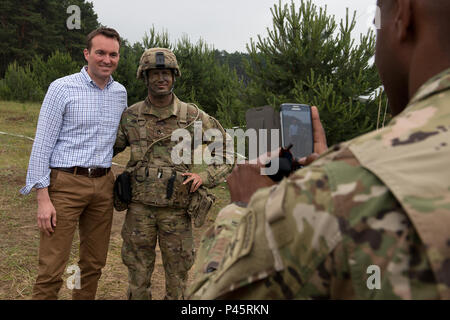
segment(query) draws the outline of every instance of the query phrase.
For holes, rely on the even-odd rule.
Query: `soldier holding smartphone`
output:
[[[201,248],[199,255],[204,260],[196,262],[208,266],[209,256],[215,255],[214,268],[206,268],[197,277],[189,292],[191,298],[206,299],[450,299],[449,265],[450,253],[448,225],[450,225],[450,172],[448,168],[450,132],[450,22],[450,2],[442,0],[427,1],[417,0],[378,0],[381,13],[381,28],[377,32],[376,63],[388,96],[394,119],[387,127],[333,147],[306,168],[297,171],[277,185],[258,190],[252,195],[241,187],[255,184],[262,179],[255,168],[250,166],[238,166],[228,180],[234,204],[228,206],[219,213],[213,234],[220,236],[222,230],[228,231],[222,242],[225,248],[220,252],[212,252],[206,247]],[[227,223],[223,217],[232,217],[235,225]]]

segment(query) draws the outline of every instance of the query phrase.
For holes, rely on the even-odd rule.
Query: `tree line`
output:
[[[277,109],[281,103],[292,102],[318,106],[330,145],[375,129],[380,102],[385,103],[385,98],[378,89],[381,85],[376,69],[371,62],[375,48],[375,36],[370,30],[356,43],[352,36],[356,21],[356,12],[339,22],[323,8],[314,5],[311,0],[297,0],[285,5],[275,3],[272,9],[272,26],[267,28],[267,37],[260,36],[249,41],[246,53],[220,51],[200,39],[194,43],[186,36],[173,42],[167,31],[157,32],[155,26],[145,33],[141,41],[133,44],[124,39],[120,51],[121,55],[119,65],[113,77],[127,88],[129,105],[144,99],[147,93],[144,83],[135,78],[140,57],[145,49],[157,46],[169,48],[176,54],[183,75],[175,83],[175,93],[182,100],[196,103],[201,108],[216,118],[227,128],[238,126],[245,127],[245,113],[249,108],[268,105]],[[0,62],[0,100],[41,101],[50,83],[59,77],[78,72],[85,63],[82,52],[85,46],[85,36],[100,25],[92,3],[82,0],[60,1],[54,0],[3,0],[4,8],[0,14]],[[81,30],[67,30],[66,23],[68,15],[65,9],[71,4],[77,4],[81,10]]]

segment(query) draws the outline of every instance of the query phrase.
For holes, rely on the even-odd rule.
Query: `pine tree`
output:
[[[93,3],[85,0],[62,0],[64,1],[55,0],[62,3],[59,6],[61,12],[64,18],[55,20],[56,27],[61,37],[64,50],[70,53],[70,54],[74,60],[85,64],[85,61],[83,53],[83,49],[86,48],[86,36],[95,29],[101,26],[98,21],[98,17],[93,8]],[[81,14],[81,28],[79,29],[68,30],[66,23],[68,17],[67,8],[71,5],[76,5],[80,8]]]
[[[180,65],[182,75],[175,85],[175,93],[183,100],[196,103],[200,108],[212,116],[217,116],[220,104],[220,100],[233,94],[239,83],[236,73],[231,70],[228,65],[221,65],[216,61],[214,49],[208,45],[201,39],[195,44],[191,43],[188,37],[184,36],[178,41],[174,49],[174,52]]]
[[[113,77],[127,88],[128,96],[128,106],[144,99],[148,93],[143,81],[136,79],[136,73],[142,53],[147,49],[155,47],[170,48],[176,56],[182,75],[176,79],[174,92],[181,100],[195,103],[203,110],[212,116],[216,116],[231,126],[235,123],[242,123],[243,115],[238,102],[242,86],[235,71],[230,68],[228,64],[222,64],[217,61],[214,49],[201,40],[194,45],[186,35],[174,43],[171,42],[167,31],[157,32],[153,26],[144,36],[142,41],[131,46],[127,41],[122,44],[120,61],[117,70]]]
[[[36,55],[42,56],[46,60],[54,51],[69,52],[75,61],[84,62],[82,51],[85,47],[85,38],[88,33],[99,26],[96,15],[93,9],[93,4],[84,0],[2,0],[2,9],[0,13],[0,78],[4,76],[7,66],[14,61],[23,66],[29,64]],[[70,5],[79,5],[81,12],[81,29],[68,30],[66,22],[69,16],[67,9]]]
[[[251,81],[248,88],[249,100],[255,105],[269,104],[276,108],[282,103],[290,102],[317,105],[326,131],[329,144],[349,139],[374,128],[378,111],[375,90],[381,86],[375,66],[370,64],[375,48],[375,38],[372,31],[360,36],[360,43],[356,44],[352,37],[356,22],[356,11],[350,20],[348,10],[346,19],[338,24],[333,16],[327,15],[327,8],[319,8],[309,0],[301,0],[298,9],[293,1],[288,5],[282,6],[280,2],[271,9],[273,17],[273,30],[268,29],[268,38],[258,37],[257,41],[252,40],[247,47],[250,57],[246,69]],[[369,99],[362,99],[361,96],[369,96]]]
[[[36,9],[38,1],[19,0],[19,1],[6,0],[2,2],[2,9],[0,13],[0,62],[0,75],[2,78],[8,65],[15,60],[21,65],[26,61],[31,61],[32,57],[39,52],[37,37],[43,28],[44,29],[45,23],[41,15]]]
[[[132,46],[128,41],[123,41],[120,50],[120,60],[117,69],[113,75],[114,79],[123,85],[124,85],[127,90],[128,100],[128,105],[130,106],[137,102],[144,100],[147,94],[147,89],[144,82],[136,77],[138,67],[141,55],[144,51],[144,48],[140,42],[136,43]]]

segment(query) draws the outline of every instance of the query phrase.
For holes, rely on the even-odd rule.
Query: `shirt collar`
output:
[[[412,99],[410,105],[420,101],[428,97],[440,92],[450,89],[450,68],[444,71],[433,77],[424,84],[419,89]]]
[[[147,107],[145,111],[142,113],[146,114],[150,114],[155,116],[161,120],[167,119],[168,118],[172,116],[178,116],[179,104],[179,100],[176,96],[176,95],[172,93],[173,95],[173,99],[171,104],[167,106],[163,107],[157,107],[153,106],[149,100],[148,95],[145,101],[145,103]]]
[[[87,65],[86,65],[81,68],[81,73],[84,77],[86,82],[87,82],[96,87],[98,87],[96,83],[94,82],[90,76],[87,71],[88,67]],[[109,79],[109,80],[106,86],[104,87],[109,87],[114,81],[113,77],[111,75]]]

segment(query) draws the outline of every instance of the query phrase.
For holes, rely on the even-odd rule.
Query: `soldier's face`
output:
[[[154,96],[162,96],[170,94],[172,89],[173,83],[174,81],[172,71],[169,69],[151,69],[148,73],[148,86],[150,94]]]
[[[93,79],[94,80],[104,80],[109,79],[110,75],[115,71],[118,65],[119,59],[119,51],[120,47],[119,43],[116,39],[107,37],[103,35],[99,34],[92,39],[92,46],[90,50],[84,49],[84,55],[86,60],[88,64],[88,72]]]

